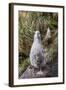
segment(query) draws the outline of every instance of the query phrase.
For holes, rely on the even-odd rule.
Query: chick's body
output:
[[[30,61],[31,65],[37,68],[39,68],[40,65],[40,67],[43,66],[45,64],[44,55],[44,50],[41,43],[41,39],[40,32],[38,31],[36,31],[34,37],[34,41],[31,48],[30,55]]]

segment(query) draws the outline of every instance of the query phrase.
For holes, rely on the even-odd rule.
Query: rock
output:
[[[50,71],[51,70],[46,67],[44,67],[46,68],[41,71],[39,71],[39,69],[32,67],[31,69],[29,65],[26,70],[20,77],[20,79],[25,78],[40,78],[44,77],[49,76]]]

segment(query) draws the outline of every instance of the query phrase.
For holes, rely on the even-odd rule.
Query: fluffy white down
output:
[[[41,66],[45,64],[44,55],[44,50],[41,43],[41,39],[40,32],[38,31],[36,31],[34,35],[34,41],[31,48],[30,55],[30,61],[31,65],[37,68],[38,68],[37,61],[37,57],[38,59],[39,60],[41,61]]]
[[[47,33],[45,39],[47,39],[51,38],[51,34],[50,29],[48,26]]]

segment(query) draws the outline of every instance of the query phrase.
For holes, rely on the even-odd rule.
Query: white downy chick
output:
[[[51,38],[51,34],[50,29],[48,26],[47,33],[45,39],[50,39]]]
[[[36,68],[38,68],[45,64],[44,55],[44,50],[41,43],[41,36],[39,31],[35,31],[33,44],[32,45],[30,52],[30,61],[31,65],[35,67]]]

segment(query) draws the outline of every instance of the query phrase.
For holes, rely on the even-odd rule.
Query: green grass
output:
[[[26,59],[21,61],[23,62],[20,64],[19,65],[19,78],[22,74],[27,68],[30,64],[29,58]]]

